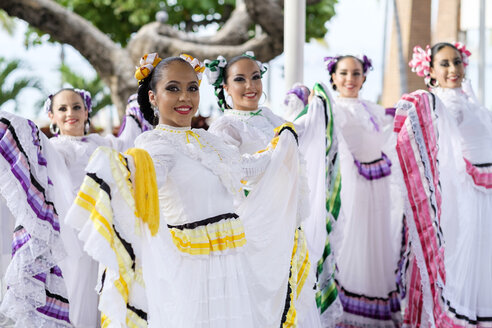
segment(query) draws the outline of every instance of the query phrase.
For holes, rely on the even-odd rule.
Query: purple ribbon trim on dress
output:
[[[370,116],[370,120],[374,126],[375,130],[378,132],[380,131],[379,126],[375,120],[374,117],[369,110],[367,106],[364,102],[360,102],[366,111]]]
[[[338,285],[340,300],[342,304],[344,311],[359,316],[378,320],[387,321],[392,320],[392,313],[398,313],[401,309],[397,291],[390,291],[387,298],[375,297],[352,293],[346,290],[342,287]]]
[[[354,158],[354,162],[358,169],[358,173],[368,180],[374,180],[382,178],[391,175],[391,167],[392,163],[386,155],[386,154],[382,153],[382,157],[381,158],[371,162],[362,163],[355,159]]]
[[[390,116],[395,117],[396,112],[396,108],[392,107],[387,107],[389,108],[385,108],[385,114]]]

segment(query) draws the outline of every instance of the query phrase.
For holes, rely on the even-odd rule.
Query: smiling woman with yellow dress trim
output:
[[[290,326],[296,326],[296,312],[284,313],[290,266],[294,266],[295,281],[302,281],[309,258],[292,259],[293,249],[306,247],[302,239],[296,238],[296,228],[307,213],[305,198],[295,134],[291,125],[279,128],[279,137],[262,152],[252,155],[241,155],[236,147],[229,146],[203,129],[190,129],[191,119],[198,109],[199,98],[200,62],[190,56],[161,59],[155,54],[143,56],[137,75],[140,79],[138,102],[147,120],[156,123],[155,129],[142,134],[135,142],[136,148],[124,154],[105,148],[97,149],[86,169],[87,175],[75,203],[70,210],[70,224],[80,231],[85,250],[101,264],[100,285],[100,308],[103,314],[103,327],[279,327],[287,315]],[[254,190],[244,198],[242,179],[256,182]],[[295,302],[298,294],[293,290],[289,299]],[[243,197],[239,205],[233,200]]]

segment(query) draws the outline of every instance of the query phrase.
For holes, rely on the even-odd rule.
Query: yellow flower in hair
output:
[[[139,82],[139,83],[143,80],[148,77],[153,70],[159,63],[162,59],[159,57],[157,53],[149,53],[151,54],[146,54],[140,58],[140,66],[136,68],[135,77]]]
[[[185,60],[192,66],[196,73],[198,78],[199,86],[201,83],[203,73],[205,70],[205,65],[196,58],[192,57],[191,55],[185,54],[181,54],[180,57]]]

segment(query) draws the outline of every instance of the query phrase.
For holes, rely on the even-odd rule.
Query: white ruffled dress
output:
[[[461,89],[449,89],[437,88],[432,91],[442,103],[444,111],[451,116],[455,124],[448,124],[447,129],[443,123],[440,131],[440,139],[451,139],[440,154],[439,163],[441,171],[440,179],[442,190],[442,209],[441,224],[445,245],[445,261],[446,277],[443,295],[448,315],[458,322],[460,326],[481,327],[492,326],[492,241],[490,237],[492,233],[492,112],[481,106]]]
[[[100,326],[99,313],[97,309],[98,297],[96,289],[98,265],[83,250],[82,246],[72,229],[66,225],[64,221],[67,209],[75,197],[84,176],[84,169],[95,149],[102,145],[124,150],[132,146],[135,138],[149,125],[144,121],[138,122],[136,117],[144,117],[132,109],[133,113],[126,113],[134,118],[126,120],[126,125],[119,138],[109,137],[92,134],[81,137],[59,136],[49,139],[44,136],[32,122],[9,113],[0,114],[2,134],[0,141],[2,145],[0,188],[0,192],[4,201],[2,207],[2,230],[0,234],[2,247],[2,257],[6,252],[14,254],[7,267],[2,267],[2,281],[9,287],[5,292],[0,309],[3,314],[15,322],[15,327],[67,327],[72,325],[78,328],[92,328]],[[3,247],[5,243],[12,243],[11,248]]]
[[[403,206],[399,190],[393,180],[395,179],[394,166],[396,159],[394,149],[395,140],[392,136],[392,116],[386,114],[386,109],[372,102],[356,98],[347,98],[337,97],[335,106],[334,120],[339,142],[338,147],[340,159],[341,181],[341,209],[335,230],[335,238],[333,245],[337,266],[336,276],[340,300],[345,310],[339,327],[394,327],[399,325],[401,321],[399,297],[397,291],[397,271],[400,247]]]
[[[321,100],[316,99],[319,103],[311,107],[311,111],[296,123],[296,129],[299,136],[299,150],[306,160],[304,169],[307,173],[307,181],[310,189],[309,196],[311,209],[310,214],[302,224],[301,236],[305,239],[309,249],[310,273],[308,281],[310,285],[315,285],[317,264],[322,255],[326,240],[325,173],[324,161],[325,157],[325,127],[324,108],[321,104]],[[218,136],[227,143],[238,147],[242,154],[252,154],[263,149],[274,136],[274,129],[286,121],[282,118],[276,115],[268,107],[261,107],[253,111],[245,111],[233,109],[226,110],[222,116],[212,122],[208,131]],[[316,308],[315,297],[315,289],[309,287],[304,293],[297,306],[299,327],[321,327],[320,317]],[[292,104],[296,116],[305,108]]]
[[[410,260],[406,276],[407,302],[404,320],[405,327],[414,327],[418,325],[433,327],[492,327],[492,257],[490,235],[492,231],[490,220],[492,213],[492,114],[461,89],[446,89],[436,88],[431,93],[420,90],[403,96],[397,107],[394,130],[398,132],[397,150],[400,159],[408,198],[405,202],[405,209],[409,231],[410,247]]]
[[[80,192],[81,197],[71,209],[70,222],[78,230],[88,252],[107,268],[101,278],[101,310],[110,327],[120,327],[131,319],[134,327],[279,327],[292,313],[285,310],[296,296],[287,297],[290,265],[296,227],[307,209],[299,200],[300,189],[299,162],[295,140],[290,132],[282,133],[276,148],[256,155],[240,155],[236,148],[228,145],[204,130],[158,125],[155,130],[142,134],[136,141],[136,146],[147,151],[155,167],[159,203],[160,223],[156,234],[152,236],[147,225],[135,215],[135,203],[132,193],[135,165],[131,156],[123,156],[107,149],[98,149],[87,168],[88,174]],[[234,199],[243,195],[241,179],[259,178],[254,189],[238,208],[234,204]],[[95,210],[99,214],[97,222],[108,222],[113,231],[109,239],[99,230],[96,220],[87,220]],[[121,260],[121,254],[128,254],[128,264]],[[124,291],[119,288],[122,279],[127,287]],[[301,267],[295,274],[304,275]],[[118,248],[120,241],[124,248]]]

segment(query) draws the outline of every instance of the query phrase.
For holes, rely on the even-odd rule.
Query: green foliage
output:
[[[145,0],[54,0],[60,4],[68,8],[88,20],[113,40],[119,43],[124,47],[130,39],[131,35],[139,30],[141,26],[156,20],[156,12],[165,11],[168,15],[167,23],[185,31],[197,31],[200,27],[215,23],[220,27],[229,17],[235,6],[236,0],[168,0],[157,1]],[[334,7],[338,0],[321,0],[319,3],[307,6],[306,15],[306,39],[321,38],[328,32],[324,24],[335,15]],[[30,27],[25,36],[25,44],[27,48],[47,41],[55,41],[37,29]]]
[[[312,38],[318,39],[323,38],[327,31],[325,24],[327,22],[335,15],[335,5],[339,0],[322,0],[317,4],[311,5],[306,7],[306,40],[310,40]]]
[[[110,93],[109,89],[105,85],[101,79],[96,74],[96,77],[91,79],[87,79],[73,71],[66,65],[62,64],[60,67],[60,71],[62,79],[62,84],[68,84],[74,88],[85,89],[91,93],[92,101],[92,117],[101,109],[107,106],[112,104]]]
[[[138,31],[140,27],[147,23],[154,21],[157,12],[163,10],[168,13],[168,23],[177,27],[182,30],[191,31],[195,30],[201,25],[206,25],[216,21],[220,25],[228,18],[230,13],[234,7],[235,0],[224,0],[220,1],[208,0],[169,0],[161,1],[139,0],[96,0],[92,1],[80,0],[55,0],[60,4],[70,9],[90,21],[99,29],[110,36],[115,41],[125,46],[132,34]]]
[[[15,22],[13,18],[8,15],[5,11],[1,10],[0,11],[0,28],[4,30],[11,36],[13,35],[15,28]]]
[[[19,60],[8,60],[0,56],[0,107],[7,102],[11,100],[16,101],[17,96],[18,97],[24,88],[33,88],[41,90],[41,85],[38,79],[19,77],[12,77],[12,73],[21,68],[22,66]],[[16,102],[15,111],[19,111],[18,103]],[[12,80],[12,83],[8,83],[7,79]]]

